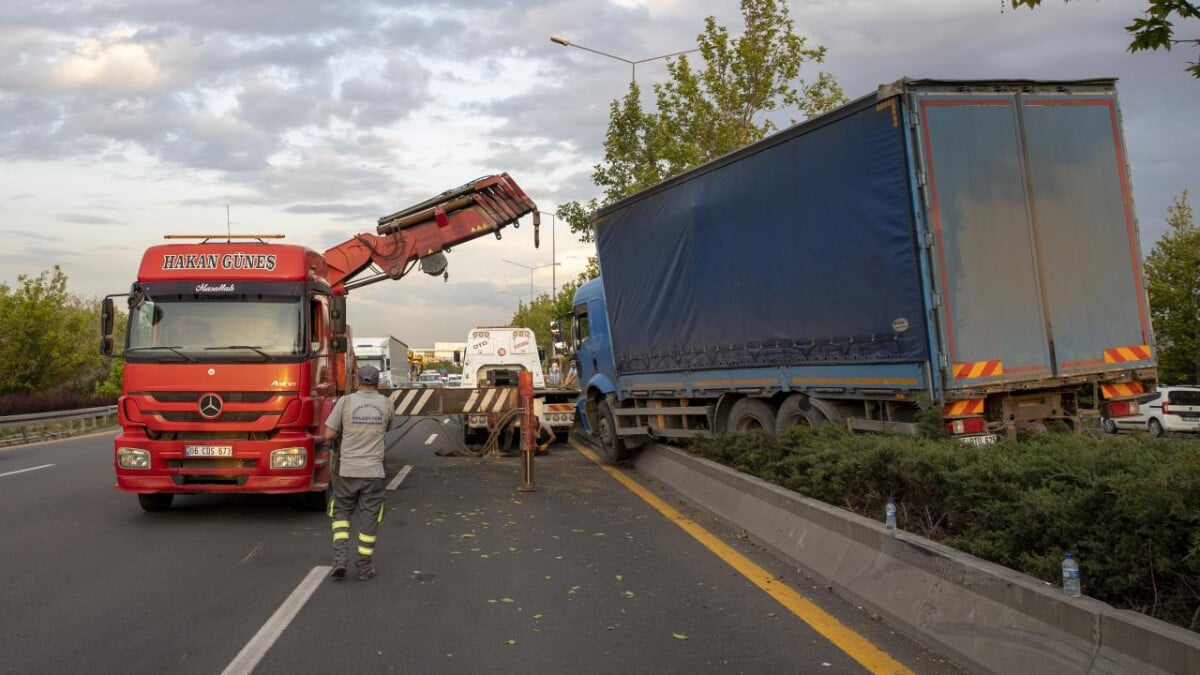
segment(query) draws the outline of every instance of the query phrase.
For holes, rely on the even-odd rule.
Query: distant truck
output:
[[[547,387],[542,366],[543,352],[538,348],[534,332],[526,327],[498,326],[473,328],[469,333],[464,354],[456,354],[456,361],[461,361],[463,373],[459,388],[475,389],[483,387],[516,386],[520,371],[532,372],[535,401],[535,413],[544,425],[558,435],[564,435],[569,432],[574,419],[574,400],[579,393],[574,390]],[[490,428],[489,415],[482,413],[467,414],[465,434],[468,443],[478,442],[486,438]]]
[[[1154,390],[1157,367],[1115,81],[946,81],[906,79],[611,205],[593,215],[601,276],[576,291],[571,315],[588,429],[599,437],[606,460],[619,461],[644,440],[757,429],[776,435],[797,424],[838,423],[859,431],[915,431],[920,400],[938,409],[950,436],[981,445],[1061,423],[1079,430],[1084,416],[1079,395],[1097,392],[1106,419],[1138,413],[1138,395]]]
[[[394,388],[406,386],[410,383],[410,370],[408,358],[409,346],[394,336],[353,338],[354,352],[359,367],[369,364],[380,371],[380,388]]]

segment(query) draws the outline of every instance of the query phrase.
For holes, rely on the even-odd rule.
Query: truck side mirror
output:
[[[341,335],[332,337],[330,343],[332,352],[338,354],[343,354],[347,352],[348,345],[347,344],[347,338]]]
[[[105,297],[102,303],[101,312],[101,334],[105,337],[110,337],[113,332],[115,311],[112,297]]]
[[[453,362],[457,365],[461,365],[462,361],[462,352],[456,349],[453,353]]]
[[[546,358],[546,354],[545,349],[539,346],[538,349],[539,361],[545,362]]]
[[[104,356],[112,356],[114,352],[114,343],[113,339],[109,334],[101,337],[100,348],[100,353]]]
[[[336,335],[344,334],[347,329],[346,302],[346,296],[342,295],[334,295],[331,300],[330,313],[331,332]],[[341,350],[334,350],[338,353],[344,353],[346,350],[345,340],[343,340]]]

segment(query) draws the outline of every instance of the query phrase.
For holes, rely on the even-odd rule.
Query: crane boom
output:
[[[376,234],[363,233],[327,250],[324,254],[331,286],[337,294],[386,279],[398,279],[405,275],[416,261],[421,260],[423,271],[435,275],[444,274],[445,262],[441,254],[452,246],[491,233],[500,238],[500,230],[510,224],[516,226],[520,217],[532,213],[535,232],[535,248],[539,243],[540,218],[536,205],[507,173],[483,177],[400,211],[380,218]],[[358,278],[367,269],[375,273]]]

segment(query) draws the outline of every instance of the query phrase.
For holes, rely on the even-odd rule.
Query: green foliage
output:
[[[446,371],[446,373],[456,373],[461,374],[462,370],[460,365],[457,365],[451,361],[447,360],[440,360],[436,361],[432,361],[427,363],[424,368],[425,371]]]
[[[653,110],[642,109],[640,88],[633,81],[625,97],[611,102],[609,126],[604,143],[605,160],[594,169],[593,182],[605,192],[602,200],[562,205],[557,213],[585,243],[594,241],[590,213],[617,200],[756,141],[778,129],[766,114],[787,109],[807,118],[830,110],[846,101],[842,90],[832,76],[821,71],[810,84],[799,77],[805,63],[823,63],[825,47],[808,47],[806,38],[796,35],[786,3],[775,0],[741,0],[744,32],[736,39],[710,15],[697,41],[706,66],[701,70],[693,70],[686,54],[668,62],[669,81],[654,86],[656,104]]]
[[[513,317],[511,325],[528,328],[535,333],[537,346],[549,357],[553,354],[549,325],[551,321],[570,312],[575,291],[579,284],[578,282],[567,282],[555,295],[543,294],[528,304],[522,302]]]
[[[95,383],[109,376],[109,365],[98,352],[99,307],[97,302],[87,302],[67,293],[67,277],[56,265],[52,271],[45,271],[35,277],[20,275],[16,289],[0,283],[0,394],[22,394],[62,391],[91,392]]]
[[[1200,441],[1192,438],[1155,439],[1145,435],[1108,438],[1051,434],[1035,435],[1021,442],[978,447],[951,440],[936,441],[889,435],[854,435],[831,424],[816,430],[798,426],[778,440],[754,433],[695,440],[692,451],[800,493],[879,520],[889,496],[897,502],[899,527],[1050,582],[1058,584],[1062,552],[1071,551],[1080,557],[1085,593],[1119,607],[1129,608],[1197,630],[1200,593]]]
[[[1144,263],[1147,288],[1158,353],[1160,379],[1167,383],[1200,383],[1200,229],[1196,226],[1186,190],[1168,209],[1167,222],[1169,229],[1157,242]]]
[[[1132,37],[1128,51],[1135,52],[1145,50],[1171,49],[1173,45],[1187,43],[1200,45],[1200,39],[1175,39],[1175,20],[1200,19],[1200,5],[1186,0],[1146,0],[1147,6],[1143,17],[1137,17],[1125,29]],[[1043,0],[1011,0],[1012,8],[1026,6],[1032,9],[1041,4]],[[1190,63],[1186,69],[1193,77],[1200,78],[1200,59]]]

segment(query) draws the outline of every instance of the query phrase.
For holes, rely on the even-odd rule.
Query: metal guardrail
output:
[[[117,405],[90,408],[6,416],[0,416],[0,430],[19,429],[19,435],[0,437],[0,446],[14,445],[68,436],[99,428],[104,421],[117,414]]]

